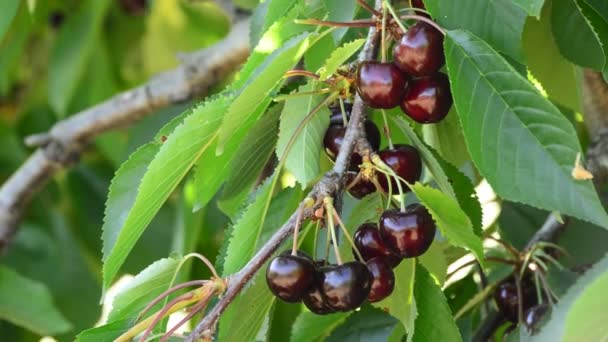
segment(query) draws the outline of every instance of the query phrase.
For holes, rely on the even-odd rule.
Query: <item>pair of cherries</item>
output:
[[[443,48],[444,35],[431,25],[423,21],[419,21],[407,30],[393,48],[393,62],[387,62],[367,61],[360,64],[357,73],[356,85],[358,93],[367,105],[373,108],[388,109],[400,106],[403,112],[415,121],[421,123],[436,123],[441,121],[448,113],[452,105],[452,99],[448,77],[438,70],[446,63]]]
[[[538,304],[538,299],[535,284],[527,273],[521,280],[521,287],[523,318],[523,322],[531,332],[536,328],[537,323],[541,320],[543,315],[548,311],[548,307],[546,303]],[[515,279],[511,276],[501,282],[497,287],[494,293],[494,300],[498,309],[508,321],[516,324],[518,320],[519,297],[516,284]]]
[[[361,256],[374,276],[371,291],[369,297],[370,302],[381,300],[389,296],[394,288],[394,274],[392,270],[405,258],[417,257],[425,253],[433,242],[436,231],[436,226],[431,216],[421,204],[414,204],[407,207],[404,212],[397,209],[388,210],[383,213],[377,225],[373,223],[365,223],[358,228],[354,235],[354,243]]]
[[[386,164],[400,177],[410,183],[414,183],[419,180],[422,170],[422,162],[418,151],[412,146],[404,144],[396,144],[393,148],[389,148],[379,151],[378,155],[382,161]],[[346,130],[341,113],[340,107],[333,105],[330,109],[332,113],[330,121],[330,125],[324,136],[324,145],[326,153],[331,160],[334,161],[342,145]],[[375,186],[370,180],[360,179],[357,183],[353,185],[349,191],[352,196],[359,199],[377,190]],[[367,138],[373,150],[378,150],[380,143],[380,132],[378,128],[372,121],[366,120],[364,126]],[[347,174],[347,184],[350,184],[357,176],[362,160],[361,156],[357,153],[353,153]],[[389,179],[383,174],[378,174],[377,179],[379,184],[385,192],[389,192]],[[347,117],[349,117],[352,109],[352,104],[345,102],[344,107]],[[394,193],[398,189],[396,180],[392,179],[390,188]],[[409,190],[406,186],[403,191]]]
[[[361,262],[357,261],[348,262],[340,265],[324,265],[324,262],[314,262],[311,257],[302,252],[292,255],[288,250],[271,261],[267,269],[266,278],[269,289],[275,296],[284,301],[292,303],[302,302],[311,312],[321,315],[337,312],[354,310],[362,304],[372,294],[371,290],[374,277],[372,268]]]

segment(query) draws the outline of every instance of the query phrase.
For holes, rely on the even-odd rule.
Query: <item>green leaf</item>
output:
[[[547,2],[543,10],[540,20],[533,18],[528,18],[524,31],[523,38],[523,45],[524,53],[530,73],[540,82],[550,99],[575,111],[581,112],[581,98],[578,79],[575,67],[561,55],[553,37],[552,30],[551,16],[552,2]]]
[[[267,0],[258,5],[254,13],[254,19],[252,22],[250,33],[250,42],[251,46],[257,46],[265,32],[275,23],[285,16],[295,4],[297,0]]]
[[[325,65],[319,72],[320,79],[324,80],[332,75],[362,47],[365,42],[365,39],[357,39],[350,42],[344,44],[340,47],[334,50],[330,57],[326,60]]]
[[[439,284],[439,285],[443,285],[446,281],[448,265],[448,261],[445,254],[445,250],[447,246],[443,243],[438,241],[434,241],[426,252],[418,258],[420,262],[433,276]]]
[[[553,2],[551,17],[553,35],[558,48],[562,55],[571,61],[578,65],[602,71],[606,67],[607,46],[602,46],[602,42],[600,34],[605,30],[606,23],[602,20],[595,20],[590,16],[592,11],[589,6],[579,0],[562,0]]]
[[[397,320],[381,310],[366,306],[347,318],[345,322],[335,329],[332,333],[326,340],[328,342],[354,341],[367,342],[383,342],[387,341],[393,330],[397,322]]]
[[[608,22],[608,2],[601,0],[585,0],[585,2],[599,14],[604,20]]]
[[[366,196],[355,204],[347,218],[343,219],[350,236],[352,237],[359,226],[365,223],[372,223],[376,224],[381,214],[384,210],[384,206],[382,200],[382,194],[375,192],[367,196]],[[340,249],[339,250],[342,257],[346,260],[354,260],[351,244],[345,239],[340,245]]]
[[[483,264],[483,251],[482,242],[480,238],[474,234],[472,223],[467,215],[462,210],[459,206],[456,200],[436,189],[424,185],[420,183],[416,183],[411,188],[419,200],[428,210],[432,216],[441,232],[453,245],[465,248],[473,252],[479,261]]]
[[[103,19],[110,4],[110,0],[98,0],[84,3],[81,10],[73,15],[69,16],[61,28],[51,52],[49,63],[49,102],[51,106],[60,117],[65,116],[91,55],[94,51],[94,47],[102,28]]]
[[[125,319],[118,321],[114,322],[104,325],[86,330],[80,333],[76,338],[76,342],[89,342],[110,341],[114,340],[128,330],[132,325],[132,319]]]
[[[283,83],[285,72],[294,67],[311,44],[309,33],[303,33],[287,41],[277,50],[270,55],[264,63],[260,65],[256,76],[252,77],[232,103],[225,116],[219,131],[219,139],[216,151],[222,153],[225,145],[230,140],[232,136],[239,133],[239,131],[247,131],[258,118],[252,110],[265,100],[277,86]]]
[[[257,178],[264,167],[272,155],[277,142],[279,126],[279,119],[282,109],[281,104],[273,107],[264,115],[260,119],[249,131],[241,143],[238,151],[231,162],[229,174],[223,193],[222,200],[228,199],[242,191],[249,191],[252,184]]]
[[[528,13],[528,15],[533,16],[538,18],[541,17],[541,11],[543,7],[545,0],[512,0],[514,4],[520,7]]]
[[[456,325],[446,299],[441,289],[424,267],[418,265],[416,268],[416,280],[414,290],[414,294],[418,309],[418,315],[415,322],[416,327],[414,332],[413,341],[425,341],[429,342],[440,341],[462,341],[458,328]]]
[[[34,25],[24,5],[19,10],[12,23],[10,29],[4,38],[0,38],[0,49],[3,51],[0,54],[0,95],[4,97],[8,95],[14,80],[20,70],[19,63],[23,61],[21,57],[25,51],[25,47]]]
[[[607,226],[608,218],[599,201],[591,182],[574,180],[570,175],[577,155],[581,150],[571,123],[525,79],[514,70],[498,53],[478,38],[464,31],[449,31],[445,41],[446,59],[454,100],[462,125],[470,154],[478,169],[501,197],[584,219],[602,226]]]
[[[598,324],[596,320],[606,316],[605,308],[606,302],[606,296],[599,291],[605,290],[608,285],[608,256],[604,258],[585,272],[560,300],[551,313],[550,319],[540,332],[532,337],[531,341],[581,341],[579,340],[599,341],[606,338],[608,332],[604,323]],[[584,335],[579,334],[584,331]]]
[[[422,133],[425,142],[432,147],[447,161],[456,167],[460,167],[471,159],[470,158],[466,145],[461,125],[454,106],[447,115],[441,122],[435,124],[422,126]]]
[[[127,210],[119,211],[120,206],[116,205],[117,217],[111,216],[112,224],[107,219],[105,224],[110,226],[113,233],[105,235],[104,244],[104,263],[103,267],[104,289],[108,288],[132,248],[154,216],[171,193],[185,176],[200,156],[209,146],[219,127],[222,115],[226,111],[231,97],[219,96],[195,108],[187,118],[175,130],[162,145],[159,151],[150,162],[148,167],[139,184],[137,195],[134,200],[131,193],[127,198],[128,202],[122,206]],[[136,177],[130,178],[132,169],[142,164],[134,162],[128,163],[127,167],[123,166],[113,183],[120,183],[122,189],[134,186],[129,180],[136,180],[141,174],[141,170],[133,174]],[[123,191],[116,190],[117,194],[108,198],[113,202],[112,197],[124,195]],[[151,158],[149,154],[145,157],[145,163]]]
[[[231,167],[234,161],[238,160],[236,154],[245,147],[254,148],[257,146],[246,146],[243,139],[258,131],[254,126],[248,131],[243,130],[232,136],[225,146],[224,152],[220,155],[216,155],[217,139],[214,137],[213,145],[206,149],[201,156],[196,164],[195,179],[195,205],[194,210],[197,211],[209,203],[214,197],[221,186],[227,179],[228,175],[235,170]],[[255,111],[258,116],[265,111],[271,100],[266,98]],[[259,125],[264,123],[257,122],[253,125]],[[257,176],[250,174],[249,178]],[[270,133],[276,134],[276,130]],[[252,155],[247,155],[248,159]]]
[[[135,319],[144,307],[159,295],[170,287],[170,283],[181,260],[176,258],[164,258],[153,263],[133,278],[116,296],[112,303],[112,310],[109,315],[108,322],[113,322],[125,319]],[[162,302],[150,310],[148,314],[155,312],[162,306]]]
[[[292,328],[291,342],[307,342],[324,341],[332,332],[335,328],[346,320],[353,312],[340,312],[328,315],[318,315],[306,310],[301,313],[296,320]]]
[[[393,270],[395,274],[395,286],[393,292],[390,296],[379,302],[372,305],[387,312],[400,321],[405,328],[407,332],[414,332],[414,324],[417,314],[417,304],[414,297],[414,286],[416,275],[416,262],[414,258],[409,259],[405,259]]]
[[[327,16],[327,20],[332,21],[343,22],[347,22],[353,20],[355,16],[357,5],[356,1],[343,1],[327,0],[323,0],[326,10]],[[337,28],[332,32],[333,38],[335,43],[338,44],[342,38],[346,33],[348,28]]]
[[[0,18],[0,41],[1,43],[10,26],[14,18],[17,13],[18,8],[21,1],[19,0],[4,0],[0,5],[0,13],[4,13]]]
[[[278,159],[286,158],[285,164],[285,168],[292,173],[303,188],[307,186],[309,182],[316,178],[319,174],[320,170],[319,160],[323,144],[323,138],[329,124],[330,114],[329,109],[325,106],[316,112],[310,120],[298,131],[299,127],[312,110],[323,100],[321,96],[318,95],[314,96],[296,96],[287,100],[282,111],[276,153]],[[306,86],[301,87],[299,92],[308,92],[312,91],[316,88],[313,82],[309,82]],[[291,139],[295,134],[298,134],[286,156],[285,152]],[[293,95],[298,94],[294,92]]]
[[[462,0],[458,1],[448,0],[425,0],[426,7],[440,25],[450,30],[457,29],[464,29],[470,31],[489,43],[499,51],[504,53],[518,61],[522,61],[521,38],[527,14],[524,10],[512,1],[502,0],[487,1],[471,0]]]
[[[65,318],[56,308],[48,290],[43,284],[24,277],[12,270],[4,266],[0,265],[0,318],[27,329],[41,335],[53,335],[65,332],[71,329],[71,324]]]

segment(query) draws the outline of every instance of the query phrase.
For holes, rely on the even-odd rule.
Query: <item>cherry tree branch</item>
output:
[[[295,211],[287,221],[265,244],[239,272],[228,277],[228,283],[227,290],[217,303],[199,323],[191,334],[187,337],[186,341],[193,342],[202,337],[209,338],[213,335],[220,316],[246,285],[285,240],[292,235],[299,214]],[[366,117],[365,106],[361,98],[356,94],[349,122],[342,145],[335,162],[334,166],[314,187],[307,197],[314,200],[316,204],[312,208],[304,209],[301,219],[307,219],[312,217],[316,209],[320,208],[323,198],[330,196],[335,197],[345,186],[345,174],[352,154],[358,145],[365,145],[365,135],[364,124]],[[366,42],[359,56],[359,61],[369,60],[373,58],[376,52],[378,37],[376,28],[370,28]],[[381,0],[376,0],[376,8],[381,8]],[[298,207],[306,207],[302,205]]]
[[[101,103],[56,123],[48,132],[33,135],[26,138],[26,145],[39,148],[23,163],[0,188],[0,251],[4,250],[10,242],[15,233],[31,199],[60,170],[76,163],[80,155],[91,140],[101,134],[133,123],[161,108],[207,94],[211,88],[236,69],[249,55],[249,20],[237,15],[231,31],[226,38],[211,47],[192,53],[180,56],[184,63],[173,70],[158,75],[142,86],[123,92]]]

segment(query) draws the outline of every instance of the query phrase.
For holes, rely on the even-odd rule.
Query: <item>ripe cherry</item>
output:
[[[388,210],[383,213],[380,218],[379,224],[381,236],[388,249],[397,255],[403,258],[417,257],[423,254],[430,246],[434,239],[436,231],[436,225],[426,208],[419,204],[414,204],[407,207],[405,212],[395,209]]]
[[[317,271],[314,284],[307,293],[302,296],[302,301],[307,308],[312,312],[319,315],[323,315],[335,312],[335,310],[328,306],[326,297],[323,294],[321,290],[322,283],[319,282],[322,278],[322,274]]]
[[[387,149],[383,150],[378,153],[379,157],[400,177],[410,183],[414,183],[420,179],[422,168],[422,162],[419,153],[413,146],[403,144],[394,145],[394,149]],[[386,175],[378,173],[378,179],[379,183],[385,191],[389,190],[387,179]],[[398,189],[396,181],[393,177],[391,177],[392,193],[397,193]],[[409,191],[409,188],[403,183],[403,191]]]
[[[438,71],[445,63],[445,58],[443,48],[444,35],[431,25],[423,21],[419,21],[408,29],[408,30],[395,45],[393,49],[393,56],[395,65],[402,71],[413,76],[419,76],[430,75]]]
[[[519,302],[518,298],[517,287],[514,278],[510,277],[499,284],[494,293],[494,300],[499,310],[504,316],[508,320],[512,322],[518,322],[518,308]],[[536,305],[537,299],[534,283],[529,278],[524,277],[521,282],[523,310],[524,312],[535,305]]]
[[[402,98],[407,84],[407,77],[392,63],[383,63],[372,61],[360,63],[357,73],[356,87],[359,94],[367,105],[373,108],[380,108],[389,109],[397,106]]]
[[[331,116],[331,124],[340,123],[342,123],[341,108],[339,104],[335,104],[328,107],[332,115]],[[344,101],[343,103],[346,115],[350,115],[353,106],[351,102]],[[339,118],[339,121],[335,121],[333,120],[338,120]]]
[[[285,253],[273,259],[268,266],[266,273],[266,278],[269,289],[277,297],[287,302],[296,302],[300,301],[303,295],[308,292],[313,284],[315,277],[315,266],[309,258],[297,255],[285,254]]]
[[[549,307],[546,302],[545,303],[529,308],[524,314],[524,322],[529,332],[534,333],[537,329],[540,323],[547,311],[548,311]]]
[[[433,123],[440,122],[448,114],[453,102],[448,77],[442,73],[436,73],[436,74],[412,80],[401,103],[401,108],[403,112],[415,121],[421,123]]]
[[[381,257],[376,257],[367,261],[367,267],[372,275],[372,283],[368,298],[368,302],[377,302],[387,297],[392,293],[394,289],[395,277],[391,267],[387,261],[387,260]]]
[[[331,123],[324,136],[324,144],[326,153],[331,160],[334,161],[342,145],[346,131],[346,127],[344,126],[341,114],[335,114],[331,116],[331,122],[338,122],[336,123]],[[368,141],[374,150],[378,150],[380,143],[380,132],[376,125],[372,121],[366,120],[365,123],[365,129]],[[351,157],[350,170],[357,171],[362,161],[361,156],[357,153],[353,153]]]
[[[327,300],[327,305],[337,311],[345,311],[352,310],[360,306],[368,296],[370,290],[372,277],[365,264],[357,261],[353,261],[336,266],[329,266],[320,269],[322,276],[322,292]]]
[[[358,228],[354,235],[354,243],[364,260],[362,261],[368,261],[374,258],[378,257],[386,259],[389,263],[391,267],[396,267],[401,261],[401,259],[391,252],[386,246],[380,235],[380,232],[375,224],[371,223],[365,223]]]
[[[362,178],[360,178],[348,191],[354,198],[361,199],[366,196],[376,191],[376,188],[374,184]],[[357,176],[358,172],[352,171],[347,171],[346,176],[347,181],[346,182],[347,185],[351,184],[351,182],[355,180]]]
[[[424,4],[422,0],[411,0],[411,6],[415,8],[426,9]]]

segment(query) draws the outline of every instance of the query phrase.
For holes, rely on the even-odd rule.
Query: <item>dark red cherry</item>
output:
[[[361,199],[366,196],[376,191],[376,188],[374,184],[364,179],[360,178],[348,191],[354,198]],[[355,180],[357,176],[358,172],[354,171],[347,171],[346,176],[347,181],[346,182],[347,185],[351,184]]]
[[[299,256],[289,255],[280,255],[272,260],[269,265],[266,272],[266,278],[269,289],[277,297],[287,302],[296,302],[300,301],[303,295],[308,292],[313,284],[315,277],[315,269],[314,265],[308,258]]]
[[[322,280],[322,292],[327,300],[327,305],[331,308],[338,311],[345,311],[352,310],[360,306],[368,296],[370,290],[372,277],[365,264],[357,261],[353,261],[336,266],[330,266],[319,269],[323,275]]]
[[[403,112],[415,121],[421,123],[437,123],[444,119],[451,107],[453,102],[448,77],[442,73],[436,73],[436,74],[412,80],[401,103],[401,108]]]
[[[342,117],[341,115],[342,111],[339,103],[329,106],[329,109],[332,115],[331,116],[332,119],[331,124],[338,123],[342,123]],[[345,101],[343,102],[345,111],[346,115],[350,115],[353,106],[351,102]],[[341,119],[337,122],[334,122],[334,117]]]
[[[524,313],[524,322],[530,333],[535,333],[539,326],[539,324],[542,320],[549,308],[548,303],[544,303],[530,308]]]
[[[510,277],[499,284],[494,293],[494,300],[499,310],[504,316],[508,320],[512,322],[518,322],[518,298],[517,287],[514,278]],[[537,297],[534,284],[529,278],[524,277],[521,284],[522,290],[522,295],[523,311],[525,312],[537,303]]]
[[[401,261],[401,259],[391,252],[386,246],[380,235],[380,232],[375,224],[371,223],[365,223],[358,228],[354,235],[354,243],[364,260],[362,261],[368,261],[374,258],[378,257],[386,259],[389,263],[391,267],[396,267]]]
[[[356,87],[359,94],[367,105],[373,108],[381,108],[388,109],[396,107],[399,103],[403,96],[407,82],[406,76],[392,63],[384,63],[369,61],[360,64],[357,73]]]
[[[413,76],[419,76],[430,75],[438,71],[445,63],[445,58],[443,48],[443,42],[444,38],[443,34],[431,25],[423,21],[419,21],[408,29],[408,30],[395,45],[393,49],[393,57],[395,65],[402,71]]]
[[[309,290],[309,291],[302,296],[302,301],[307,308],[312,312],[319,315],[323,315],[335,312],[335,310],[328,306],[326,297],[323,294],[321,290],[323,276],[321,272],[317,271],[315,274],[315,281],[313,285]]]
[[[366,264],[368,269],[372,275],[372,283],[368,297],[368,302],[377,302],[387,297],[392,293],[394,289],[395,277],[391,267],[387,261],[387,260],[381,257],[376,257],[367,261]]]
[[[412,7],[422,9],[426,9],[424,4],[422,0],[411,0],[411,3]]]
[[[379,157],[400,177],[410,183],[414,183],[420,179],[422,168],[422,162],[417,149],[412,146],[403,144],[394,145],[394,149],[386,149],[378,152]],[[378,173],[378,180],[383,189],[388,192],[389,190],[387,179],[384,174]],[[391,177],[392,192],[394,194],[398,193],[398,188],[395,179]],[[402,182],[403,188],[406,193],[410,189]]]
[[[324,139],[324,145],[326,153],[331,160],[334,161],[342,145],[346,131],[346,127],[341,123],[343,122],[341,114],[334,114],[331,118],[332,123],[335,121],[339,123],[330,125],[325,134]],[[372,121],[366,120],[365,125],[365,129],[368,140],[373,149],[378,150],[380,143],[380,133],[378,128]],[[349,169],[355,171],[359,171],[359,166],[362,162],[362,157],[357,153],[352,153]]]
[[[423,254],[430,246],[434,239],[436,231],[436,225],[426,208],[419,204],[414,204],[407,207],[405,212],[395,209],[385,211],[381,216],[379,222],[380,231],[382,239],[390,251],[403,258],[417,257]]]

